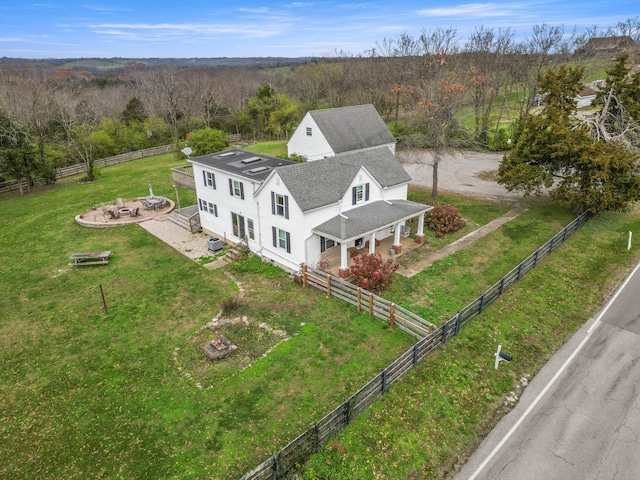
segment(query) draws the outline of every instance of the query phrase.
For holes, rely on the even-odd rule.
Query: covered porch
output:
[[[394,238],[392,235],[379,241],[379,245],[375,247],[375,251],[379,253],[384,261],[388,259],[394,259],[421,246],[421,244],[416,242],[412,237],[401,237],[401,248],[400,252],[396,252],[395,248],[393,248]],[[341,248],[338,246],[326,251],[322,254],[322,260],[325,264],[328,272],[336,276],[340,275],[341,258]],[[357,255],[369,253],[369,249],[366,245],[361,248],[357,249]],[[351,252],[349,252],[347,268],[349,269],[354,263],[355,256],[351,256]],[[395,251],[391,254],[392,249]],[[344,274],[341,275],[344,279]]]
[[[424,242],[424,214],[432,209],[432,206],[422,204],[405,200],[383,200],[370,203],[344,212],[314,228],[312,232],[339,245],[322,253],[322,260],[329,263],[329,268],[333,271],[337,268],[337,274],[343,278],[348,277],[350,267],[353,263],[353,258],[363,253],[371,254],[377,252],[385,259],[394,257],[411,248],[415,248]],[[414,239],[409,237],[409,232],[404,226],[406,220],[418,217],[417,228]]]

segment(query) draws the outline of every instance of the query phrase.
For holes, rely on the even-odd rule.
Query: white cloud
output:
[[[469,4],[464,4],[455,6],[429,9],[422,9],[418,10],[417,14],[422,16],[439,17],[456,17],[477,18],[500,17],[511,16],[526,10],[525,4],[517,3],[509,4],[487,3],[473,3]]]

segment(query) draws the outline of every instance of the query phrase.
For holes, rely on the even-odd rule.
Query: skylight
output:
[[[240,161],[244,164],[248,164],[256,162],[261,160],[261,157],[250,157]]]
[[[248,173],[253,174],[255,174],[269,170],[269,167],[265,166],[261,166],[263,167],[258,167],[248,170]]]

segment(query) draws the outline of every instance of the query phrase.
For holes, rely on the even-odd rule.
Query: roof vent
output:
[[[261,157],[251,157],[241,160],[241,163],[246,164],[248,164],[256,162],[261,160]]]
[[[231,152],[227,152],[219,154],[219,157],[225,157],[232,156],[236,154],[236,152],[232,151]]]

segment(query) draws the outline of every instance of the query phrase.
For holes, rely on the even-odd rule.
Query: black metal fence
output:
[[[456,315],[416,343],[357,392],[277,453],[243,476],[240,480],[262,480],[281,479],[301,466],[304,462],[333,436],[346,427],[349,423],[434,350],[444,344],[451,338],[457,334],[459,330],[498,298],[509,288],[515,284],[541,261],[562,244],[591,218],[591,212],[586,212],[574,220],[476,299],[460,311]]]

